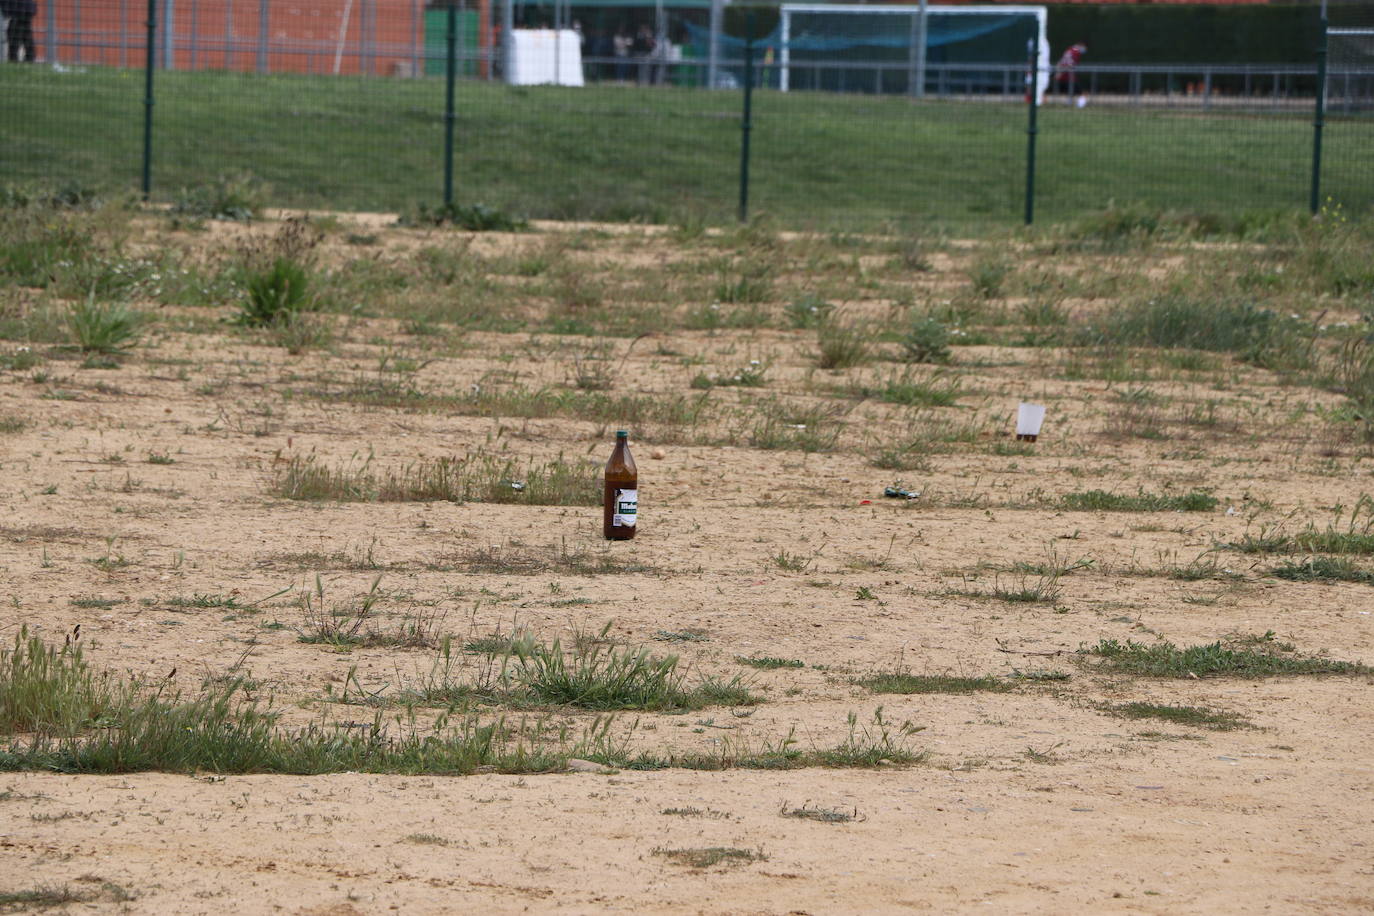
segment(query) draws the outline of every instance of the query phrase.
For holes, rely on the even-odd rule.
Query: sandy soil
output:
[[[763,913],[952,912],[1349,913],[1374,911],[1374,717],[1368,677],[1161,680],[1107,676],[1082,665],[1074,650],[1103,638],[1196,643],[1271,630],[1306,651],[1374,662],[1370,586],[1284,582],[1264,575],[1270,559],[1215,553],[1240,579],[1187,582],[1142,573],[1191,560],[1263,523],[1324,523],[1368,488],[1364,453],[1321,423],[1319,407],[1339,401],[1250,369],[1149,386],[1162,397],[1221,404],[1225,422],[1148,439],[1120,435],[1119,384],[1056,377],[1041,350],[959,349],[968,394],[939,423],[985,419],[988,432],[966,450],[931,457],[928,471],[875,469],[864,456],[911,421],[904,411],[867,402],[851,410],[839,450],[821,454],[636,439],[643,523],[636,541],[603,546],[597,509],[438,503],[300,503],[270,495],[270,482],[292,455],[342,463],[370,453],[378,468],[490,447],[530,459],[609,454],[604,424],[570,419],[492,420],[285,395],[370,374],[387,350],[428,357],[388,319],[353,319],[333,349],[296,355],[230,329],[204,328],[204,310],[163,309],[161,326],[121,368],[83,369],[54,355],[43,378],[7,371],[0,380],[0,412],[27,425],[1,437],[0,634],[8,641],[22,625],[54,641],[80,623],[89,659],[97,667],[165,676],[187,689],[232,671],[250,674],[294,722],[372,716],[325,702],[350,676],[369,691],[394,692],[429,670],[433,649],[370,648],[341,653],[299,642],[296,596],[319,576],[329,596],[356,596],[382,575],[384,615],[435,612],[460,636],[523,625],[548,638],[611,627],[618,641],[680,653],[694,676],[745,674],[766,702],[750,709],[619,716],[615,727],[633,747],[662,754],[762,745],[794,734],[802,747],[830,747],[875,714],[922,727],[910,746],[929,755],[914,768],[713,773],[678,770],[473,777],[0,774],[0,893],[64,885],[89,898],[69,909],[155,913],[605,912]],[[813,380],[813,331],[673,332],[628,350],[616,393],[682,393],[701,368],[729,370],[756,353],[770,360],[768,391],[797,392]],[[503,371],[529,387],[566,383],[575,342],[474,332],[414,374],[420,389],[461,393]],[[1070,675],[996,694],[880,696],[852,684],[851,677],[900,665],[921,673]],[[484,573],[463,570],[464,557],[490,546],[529,551],[581,550],[649,564],[649,574]],[[1070,513],[1045,499],[1087,488],[1129,493],[1205,487],[1222,499],[1213,513]],[[1105,714],[1099,705],[1139,700],[1241,713],[1257,727],[1221,733]],[[1015,605],[975,594],[1016,580],[1013,563],[1093,561],[1062,579],[1056,601]],[[1036,447],[997,454],[1022,396],[1049,404],[1050,422]],[[756,861],[694,868],[660,853],[708,846],[757,851]],[[171,599],[214,594],[253,603],[290,586],[293,592],[244,611],[179,606]],[[753,672],[737,657],[800,658],[807,667]],[[784,816],[802,806],[851,812],[843,824]],[[897,476],[924,492],[914,503],[880,498]],[[1254,433],[1258,415],[1297,417],[1269,437]],[[560,708],[543,714],[583,730],[594,716]],[[805,571],[779,569],[779,551],[811,558]]]

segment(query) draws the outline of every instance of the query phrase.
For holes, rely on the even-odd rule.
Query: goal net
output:
[[[823,4],[784,4],[779,11],[779,89],[810,89],[910,94],[1023,95],[1029,81],[1026,71],[1029,49],[1034,48],[1039,70],[1039,95],[1042,100],[1049,75],[1049,50],[1046,38],[1046,7],[1040,6],[890,6]]]
[[[1334,19],[1327,31],[1328,62],[1327,81],[1327,100],[1329,109],[1334,112],[1351,113],[1374,111],[1374,13],[1368,12],[1363,16],[1342,16]]]

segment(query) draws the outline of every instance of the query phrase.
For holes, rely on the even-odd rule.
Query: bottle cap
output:
[[[625,430],[618,430],[616,433],[616,439],[628,439],[628,432]]]

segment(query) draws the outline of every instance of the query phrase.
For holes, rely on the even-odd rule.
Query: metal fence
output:
[[[82,5],[40,0],[38,67],[0,67],[0,154],[5,180],[141,189],[155,200],[175,202],[200,187],[249,178],[265,184],[274,204],[320,208],[398,210],[420,203],[481,202],[532,217],[719,221],[764,211],[790,224],[833,227],[936,223],[964,227],[1069,219],[1115,204],[1185,212],[1236,222],[1335,204],[1358,216],[1374,207],[1374,69],[1346,61],[1322,75],[1317,52],[1311,65],[1080,65],[1070,81],[1043,70],[1035,78],[1052,82],[1044,106],[1028,106],[1029,60],[926,65],[918,87],[907,63],[855,60],[790,62],[784,93],[781,65],[761,48],[733,49],[716,60],[716,91],[706,91],[711,64],[701,58],[590,56],[581,61],[585,87],[506,86],[499,40],[475,40],[490,24],[424,8],[419,0],[337,0],[312,28],[286,29],[280,9],[256,0],[83,0]]]

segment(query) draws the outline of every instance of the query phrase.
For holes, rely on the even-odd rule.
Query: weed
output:
[[[807,329],[820,327],[828,323],[835,310],[835,306],[814,294],[806,294],[787,305],[784,310],[784,314],[793,329]]]
[[[275,495],[290,499],[314,501],[326,500],[399,502],[470,501],[540,505],[599,505],[598,468],[589,462],[570,462],[560,457],[549,462],[528,464],[522,471],[514,460],[483,454],[470,454],[461,458],[422,459],[401,469],[379,475],[370,470],[370,458],[360,464],[331,468],[320,464],[314,455],[293,457],[278,472],[270,488]]]
[[[999,254],[983,254],[976,258],[969,271],[969,277],[974,290],[981,298],[988,299],[1000,297],[1003,293],[1003,286],[1008,276],[1012,273],[1013,265],[1009,259]]]
[[[283,348],[293,355],[298,355],[312,349],[328,348],[334,340],[334,325],[329,319],[322,316],[299,313],[290,313],[267,327],[267,335],[272,344]]]
[[[246,171],[234,174],[222,174],[213,181],[180,191],[172,207],[173,214],[198,218],[250,221],[259,217],[267,197],[267,188],[257,179]]]
[[[709,641],[709,637],[704,631],[697,629],[685,629],[676,631],[659,630],[653,635],[655,640],[667,642],[684,642],[693,643]]]
[[[818,341],[817,364],[821,369],[842,369],[865,365],[872,357],[872,330],[860,322],[846,322],[830,319],[818,324]]]
[[[566,705],[595,710],[641,709],[646,710],[692,709],[718,702],[740,705],[756,701],[743,688],[738,678],[724,684],[710,680],[695,689],[688,689],[678,669],[679,660],[676,655],[655,658],[646,648],[619,649],[595,643],[568,654],[557,640],[551,645],[536,644],[516,652],[508,676],[513,687],[528,694],[533,701]],[[727,698],[720,689],[726,687],[732,688]]]
[[[910,765],[921,761],[925,756],[924,752],[914,752],[909,745],[910,736],[924,730],[924,726],[916,726],[907,721],[897,726],[884,718],[882,706],[874,711],[871,724],[860,725],[856,713],[848,714],[848,733],[846,739],[835,747],[814,750],[808,758],[823,766],[840,767],[873,767],[883,765]]]
[[[780,815],[784,817],[807,820],[830,824],[843,823],[848,823],[864,819],[855,808],[848,810],[837,808],[827,808],[815,807],[805,804],[799,807],[793,808],[784,803],[780,810]]]
[[[566,542],[545,547],[529,547],[515,543],[471,549],[460,557],[457,566],[465,572],[478,572],[508,575],[533,575],[551,572],[574,575],[652,574],[658,572],[657,568],[637,560],[617,555],[606,549],[595,550],[587,547],[569,547]]]
[[[264,328],[289,326],[298,313],[311,306],[310,292],[311,278],[304,265],[293,259],[279,255],[265,268],[249,272],[244,279],[245,300],[238,316],[239,323],[246,326]]]
[[[1134,702],[1118,705],[1104,704],[1098,707],[1104,712],[1127,719],[1156,719],[1176,724],[1222,731],[1255,727],[1239,714],[1212,710],[1205,707],[1166,705],[1143,702]]]
[[[121,304],[97,304],[92,294],[84,302],[73,306],[68,317],[69,324],[74,341],[81,351],[89,353],[114,354],[132,347],[138,342],[142,320],[141,314]]]
[[[711,809],[703,809],[691,806],[671,807],[663,809],[660,813],[667,816],[692,817],[701,817],[725,819],[730,818],[729,814]]]
[[[1071,675],[1065,672],[1049,670],[1036,670],[1022,671],[1015,669],[1009,677],[1015,680],[1021,680],[1036,683],[1047,683],[1064,682],[1071,679]]]
[[[805,667],[803,660],[774,657],[750,657],[736,656],[735,660],[741,664],[763,670],[772,670],[785,668],[792,669],[801,669]]]
[[[903,236],[890,243],[895,255],[892,260],[893,266],[900,269],[918,272],[926,272],[933,269],[933,265],[927,253],[927,246],[924,241],[916,237],[908,236]]]
[[[1063,591],[1058,585],[1058,574],[1040,576],[1033,581],[1025,576],[1017,577],[1013,585],[1005,586],[998,578],[989,596],[996,599],[1016,603],[1043,603],[1052,604],[1058,600]]]
[[[31,369],[39,365],[45,360],[28,346],[22,346],[15,349],[12,353],[0,354],[0,369],[5,369],[21,371]]]
[[[178,772],[317,774],[335,772],[466,774],[485,768],[498,772],[551,772],[563,769],[568,754],[540,746],[540,732],[509,728],[502,719],[485,725],[470,715],[454,726],[442,715],[428,734],[409,729],[404,737],[392,737],[379,717],[361,730],[313,725],[290,731],[276,727],[276,713],[244,698],[241,680],[188,698],[163,686],[149,690],[139,682],[126,689],[108,717],[120,725],[73,736],[40,731],[31,740],[0,749],[0,770],[36,770],[75,773],[125,773],[155,770]]]
[[[369,622],[375,605],[382,597],[379,591],[380,576],[374,580],[368,592],[358,601],[326,606],[322,579],[317,574],[314,594],[303,589],[298,603],[303,626],[298,632],[298,641],[340,647],[360,645],[369,642],[369,632],[362,629]]]
[[[1063,762],[1062,758],[1053,752],[1063,745],[1061,741],[1043,750],[1038,750],[1028,745],[1022,755],[1030,762],[1045,765],[1054,765]]]
[[[759,360],[752,360],[748,363],[731,372],[719,375],[711,376],[701,373],[692,380],[691,387],[695,388],[726,387],[760,387],[765,385],[768,366]]]
[[[1339,518],[1320,529],[1310,522],[1304,529],[1292,534],[1283,531],[1281,525],[1261,527],[1258,533],[1246,533],[1239,541],[1224,543],[1225,548],[1245,553],[1292,553],[1369,555],[1374,554],[1374,500],[1367,496],[1362,496],[1352,509],[1345,525],[1341,527]]]
[[[446,846],[450,845],[450,841],[443,837],[437,835],[424,833],[413,833],[403,837],[402,841],[417,845],[442,846]]]
[[[948,362],[951,356],[949,347],[951,337],[949,328],[937,318],[929,315],[919,315],[913,319],[901,341],[904,358],[909,363],[941,363]]]
[[[1191,677],[1224,676],[1250,678],[1284,675],[1366,674],[1372,670],[1363,664],[1332,660],[1317,656],[1302,656],[1289,644],[1274,641],[1272,632],[1260,637],[1234,637],[1209,644],[1192,646],[1181,649],[1168,642],[1148,645],[1132,641],[1102,640],[1095,646],[1079,650],[1081,654],[1101,658],[1100,668],[1112,672],[1158,677]]]
[[[95,895],[84,892],[75,891],[65,886],[43,886],[32,889],[17,891],[0,891],[0,910],[7,911],[32,910],[44,910],[56,907],[65,907],[70,904],[81,903],[88,903],[96,899]]]
[[[125,599],[109,599],[92,596],[85,596],[71,599],[70,604],[74,607],[85,609],[106,609],[117,606],[123,603]]]
[[[1005,692],[1013,689],[1014,685],[1004,680],[991,676],[971,677],[947,675],[926,675],[914,674],[903,668],[898,668],[888,672],[881,672],[854,679],[850,682],[876,693],[899,694],[969,694],[977,692]]]
[[[1004,582],[1000,576],[995,577],[992,590],[970,589],[952,590],[949,594],[992,599],[1015,603],[1039,603],[1054,604],[1062,594],[1062,590],[1059,586],[1059,580],[1063,572],[1059,569],[1050,569],[1049,571],[1034,578],[1024,573],[1014,575],[1009,584]]]
[[[1279,578],[1294,581],[1316,581],[1327,582],[1344,581],[1374,584],[1374,572],[1359,566],[1348,559],[1341,557],[1313,556],[1298,562],[1285,563],[1270,570],[1270,574]]]
[[[799,553],[790,552],[781,548],[777,553],[770,558],[772,563],[779,569],[790,572],[804,572],[814,560],[814,556],[806,556]]]
[[[1182,495],[1148,493],[1141,489],[1135,495],[1117,494],[1099,490],[1064,494],[1059,501],[1060,508],[1069,511],[1171,512],[1206,512],[1215,509],[1220,500],[1203,491],[1194,490]]]
[[[328,468],[318,463],[314,454],[304,457],[293,457],[278,473],[272,487],[273,494],[288,499],[312,501],[334,500],[345,501],[366,501],[375,498],[375,479],[367,472],[365,464],[360,470],[346,466],[342,468]]]
[[[81,629],[78,625],[62,647],[50,647],[22,626],[11,648],[0,650],[0,733],[35,732],[50,734],[71,734],[97,723],[111,721],[116,710],[127,701],[127,684],[92,672],[85,661],[79,641]]]
[[[1257,308],[1250,303],[1218,302],[1210,297],[1203,299],[1178,291],[1169,292],[1125,304],[1112,311],[1100,325],[1087,331],[1087,342],[1175,349],[1180,348],[1232,352],[1249,361],[1270,368],[1299,366],[1306,363],[1305,327],[1270,310]]]
[[[735,866],[768,860],[768,856],[760,849],[753,850],[731,847],[675,848],[656,847],[652,850],[652,854],[666,859],[672,863],[696,869],[704,869],[719,865]]]
[[[720,302],[732,304],[749,303],[760,303],[769,299],[773,291],[773,279],[771,266],[764,264],[746,264],[737,273],[722,275],[714,287],[714,298]]]
[[[793,402],[777,400],[758,403],[758,414],[748,432],[747,442],[751,447],[768,450],[796,449],[805,452],[821,452],[834,450],[842,428],[839,409],[830,404],[803,405]]]
[[[855,385],[848,390],[855,397],[871,398],[887,403],[918,407],[955,405],[961,392],[962,380],[958,377],[946,375],[943,371],[936,371],[923,375],[918,375],[909,369],[899,373],[893,373],[873,386]]]
[[[507,656],[533,653],[540,640],[530,629],[522,627],[514,627],[509,631],[503,631],[499,624],[492,632],[471,638],[464,642],[463,647],[464,651],[494,656]]]
[[[529,229],[528,220],[510,215],[498,208],[479,203],[467,205],[449,203],[431,207],[421,202],[411,213],[403,214],[397,223],[403,226],[448,226],[469,231],[523,232]]]

